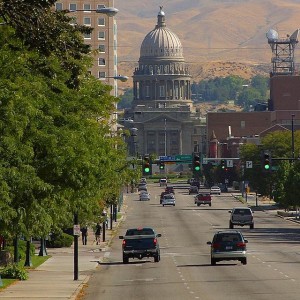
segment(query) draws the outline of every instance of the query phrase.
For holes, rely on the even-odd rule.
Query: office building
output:
[[[93,52],[93,56],[94,62],[92,67],[90,70],[91,74],[103,82],[103,83],[111,85],[113,88],[112,94],[117,97],[117,80],[111,78],[118,75],[117,70],[117,27],[115,17],[101,13],[97,13],[96,10],[109,7],[114,7],[114,0],[60,0],[55,3],[56,10],[70,10],[70,15],[74,16],[75,20],[73,21],[83,25],[90,26],[94,29],[91,34],[88,34],[83,37],[85,43],[90,45]]]

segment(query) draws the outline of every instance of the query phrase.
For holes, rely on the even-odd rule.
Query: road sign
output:
[[[159,160],[162,161],[175,161],[175,156],[159,156]]]
[[[175,158],[176,161],[192,161],[192,155],[176,155]]]
[[[253,168],[253,165],[252,161],[246,161],[246,168]]]
[[[73,230],[73,235],[78,236],[80,236],[81,232],[80,229],[80,225],[74,225]]]
[[[233,160],[229,159],[225,161],[227,162],[226,163],[227,167],[233,167]]]

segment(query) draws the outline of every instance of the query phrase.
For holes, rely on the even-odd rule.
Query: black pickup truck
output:
[[[123,263],[126,264],[129,262],[129,258],[136,258],[141,259],[145,257],[153,257],[155,262],[160,262],[160,250],[158,241],[157,237],[161,237],[161,234],[157,234],[152,228],[134,228],[127,230],[125,236],[119,236],[120,239],[123,239],[122,245],[123,259]]]

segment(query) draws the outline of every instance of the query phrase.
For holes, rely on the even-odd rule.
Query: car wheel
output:
[[[129,260],[129,258],[127,256],[123,255],[123,264],[128,264]]]
[[[197,206],[200,206],[200,203],[197,203]]]
[[[175,205],[176,204],[172,205],[175,206]]]
[[[158,254],[154,256],[154,262],[159,262],[160,260],[160,255]]]
[[[163,208],[165,206],[163,203]]]
[[[208,205],[211,206],[211,204]]]
[[[254,224],[251,224],[250,227],[250,229],[254,229]]]
[[[211,265],[214,266],[216,265],[216,260],[213,258],[211,258]]]
[[[229,223],[229,228],[232,229],[234,228],[234,226],[232,222]]]
[[[242,258],[241,261],[242,264],[245,265],[247,264],[247,258]]]

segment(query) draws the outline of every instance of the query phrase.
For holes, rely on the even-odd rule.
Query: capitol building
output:
[[[132,153],[147,154],[153,154],[159,156],[169,156],[189,154],[193,152],[200,152],[205,154],[206,144],[206,127],[205,120],[200,118],[200,113],[193,104],[191,97],[191,76],[183,55],[183,47],[180,40],[177,35],[168,28],[166,24],[166,16],[162,7],[160,7],[155,28],[147,34],[141,44],[138,65],[133,74],[133,99],[131,108],[126,110],[124,114],[124,118],[133,122],[125,122],[125,126],[134,134],[127,140]]]

